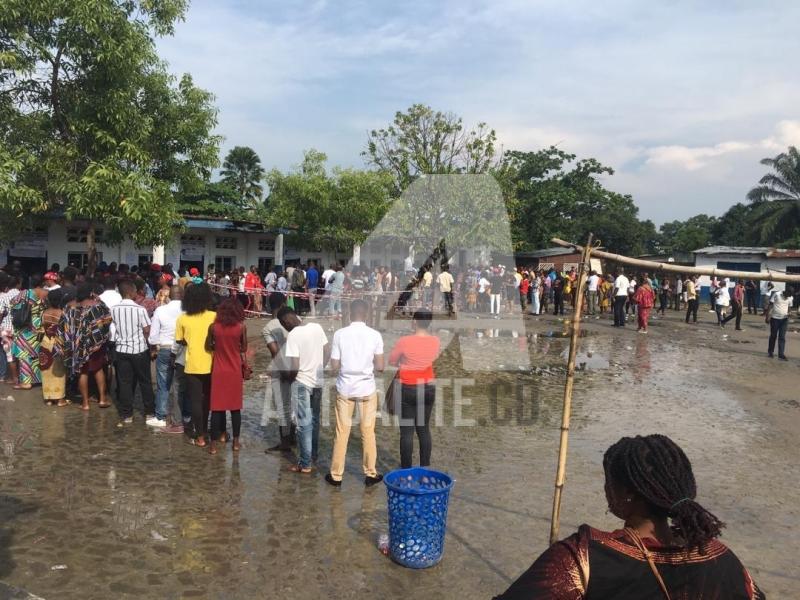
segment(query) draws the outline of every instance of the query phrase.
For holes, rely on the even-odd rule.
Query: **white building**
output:
[[[196,217],[185,217],[185,231],[176,234],[172,241],[163,248],[138,248],[130,240],[114,246],[105,242],[102,224],[96,225],[96,243],[99,262],[140,265],[151,262],[171,263],[175,269],[197,267],[203,272],[208,265],[214,264],[217,270],[228,271],[235,267],[255,265],[264,271],[276,265],[288,265],[313,261],[324,266],[339,262],[346,263],[353,258],[353,253],[340,253],[291,247],[289,230],[268,229],[258,224],[232,221],[220,218]],[[5,257],[0,257],[0,265],[16,260],[21,262],[24,270],[30,273],[43,273],[52,263],[58,263],[62,268],[70,264],[82,269],[87,264],[87,223],[54,218],[48,226],[28,234],[0,248]],[[375,242],[353,251],[360,257],[359,263],[365,271],[380,266],[387,266],[394,272],[402,271],[407,250],[400,246]],[[459,254],[455,262],[468,258]]]
[[[794,249],[778,249],[767,247],[739,247],[715,246],[699,249],[694,252],[696,267],[713,267],[721,269],[754,272],[800,274],[800,250]],[[703,290],[703,296],[707,297],[710,280],[709,276],[700,276],[699,281]],[[786,284],[777,282],[774,284],[776,289],[783,289]]]

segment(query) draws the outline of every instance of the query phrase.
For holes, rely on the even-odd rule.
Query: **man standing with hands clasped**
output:
[[[331,352],[331,368],[338,371],[336,386],[336,427],[330,473],[324,479],[333,486],[340,486],[344,472],[347,447],[354,413],[358,407],[363,451],[363,467],[366,487],[382,482],[383,476],[376,472],[377,451],[376,447],[375,426],[378,403],[374,371],[382,372],[384,367],[383,340],[379,332],[367,326],[365,322],[368,312],[367,302],[355,299],[350,306],[351,324],[335,332]]]

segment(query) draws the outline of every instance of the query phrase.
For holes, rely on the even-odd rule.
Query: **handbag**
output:
[[[51,368],[54,360],[53,354],[51,350],[41,347],[38,354],[40,370],[47,370]]]
[[[657,580],[660,587],[664,595],[665,600],[671,600],[671,597],[665,583],[656,566],[651,553],[646,547],[640,536],[631,528],[626,527],[624,531],[630,537],[634,544],[643,554]]]
[[[243,380],[247,381],[251,379],[253,374],[253,370],[246,361],[242,361],[242,374]]]
[[[13,307],[12,306],[11,312],[12,324],[15,330],[23,329],[29,327],[31,323],[31,303],[27,296],[27,292],[24,292],[22,301]]]
[[[384,411],[393,416],[400,413],[399,406],[400,395],[397,389],[400,385],[399,378],[399,369],[394,375],[384,395]]]

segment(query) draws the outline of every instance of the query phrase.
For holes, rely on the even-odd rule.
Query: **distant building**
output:
[[[581,259],[581,252],[575,250],[571,248],[556,247],[523,252],[515,252],[514,257],[517,266],[534,267],[537,271],[542,269],[546,271],[552,268],[561,271],[568,271],[573,267],[577,269]]]
[[[712,267],[728,270],[744,271],[756,273],[765,272],[796,274],[800,274],[800,249],[779,249],[767,247],[747,247],[713,246],[694,251],[694,266],[699,267]],[[700,282],[703,292],[703,297],[707,298],[710,284],[710,276],[700,276]],[[775,289],[784,289],[785,283],[775,282]]]

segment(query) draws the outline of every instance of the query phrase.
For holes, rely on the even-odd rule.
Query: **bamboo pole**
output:
[[[571,411],[572,395],[580,327],[580,323],[583,301],[583,296],[592,249],[593,235],[589,233],[587,245],[582,248],[582,258],[579,267],[578,280],[571,326],[570,343],[564,392],[562,418],[557,470],[555,483],[550,534],[550,545],[554,544],[558,539],[560,522],[561,500],[565,479]]]
[[[650,272],[667,272],[684,274],[707,275],[712,277],[763,280],[779,282],[800,283],[800,275],[785,274],[785,273],[739,271],[719,269],[715,267],[696,267],[684,266],[632,258],[599,250],[593,248],[592,253],[596,256],[614,262],[634,266]],[[551,242],[559,246],[584,251],[584,247],[556,238],[552,238]]]

